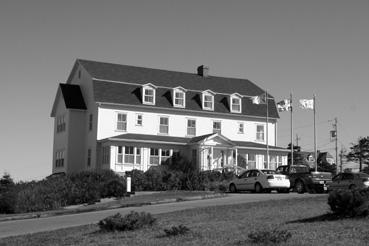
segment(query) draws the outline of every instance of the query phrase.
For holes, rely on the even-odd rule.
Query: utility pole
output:
[[[340,171],[342,174],[343,164],[343,159],[345,151],[342,145],[340,152]]]
[[[334,136],[335,138],[335,148],[336,160],[335,158],[336,162],[336,166],[338,163],[338,130],[337,132],[338,127],[338,123],[337,116],[334,120],[333,126],[334,128],[334,135],[332,137]],[[341,166],[341,173],[342,171],[342,164]],[[341,160],[342,162],[342,159]],[[337,167],[336,168],[337,170]]]

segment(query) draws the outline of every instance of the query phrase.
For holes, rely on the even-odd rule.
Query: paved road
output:
[[[221,198],[210,199],[190,201],[171,203],[161,204],[139,207],[132,207],[108,210],[91,212],[78,214],[66,215],[44,218],[9,221],[0,222],[0,238],[5,237],[24,234],[46,231],[69,227],[96,223],[100,220],[106,217],[114,214],[118,212],[122,214],[126,214],[133,210],[139,212],[143,211],[155,214],[167,213],[170,212],[195,208],[224,205],[229,205],[247,203],[260,201],[288,199],[299,197],[300,198],[304,197],[323,196],[325,194],[298,194],[294,193],[288,194],[279,194],[275,193],[267,194],[259,194],[245,193],[243,194],[229,194],[229,196]]]

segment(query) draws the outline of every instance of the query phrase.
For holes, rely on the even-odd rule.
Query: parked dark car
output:
[[[285,166],[279,166],[276,171],[279,173],[284,174],[289,177],[290,183],[290,188],[299,193],[303,193],[307,191],[310,192],[327,192],[328,188],[332,181],[332,174],[329,172],[316,172],[310,170],[309,166],[303,165],[293,165],[291,166],[287,165]]]
[[[341,189],[347,189],[364,188],[368,188],[369,186],[369,176],[368,174],[359,172],[360,173],[340,173],[333,177],[332,182],[329,187],[329,191]]]

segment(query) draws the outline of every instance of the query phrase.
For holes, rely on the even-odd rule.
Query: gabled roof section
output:
[[[155,107],[166,108],[173,108],[171,93],[172,89],[179,87],[186,88],[186,107],[179,110],[192,110],[204,112],[202,105],[201,93],[208,90],[214,93],[214,113],[226,113],[230,114],[229,96],[236,92],[243,97],[249,97],[261,95],[265,91],[250,81],[245,79],[220,77],[214,76],[203,77],[195,73],[189,73],[123,65],[78,59],[76,63],[83,67],[89,73],[93,80],[94,96],[96,102],[118,104],[123,104],[136,106],[153,107],[149,105],[143,105],[140,89],[149,82],[153,84],[157,87],[156,92]],[[251,100],[242,100],[242,110],[241,115],[245,115],[253,117],[266,117],[266,105],[260,105],[252,104]],[[269,118],[279,118],[278,112],[276,108],[274,98],[268,94],[269,112]]]
[[[201,93],[206,94],[210,94],[214,96],[215,94],[216,96],[216,93],[209,89],[206,90]]]
[[[64,99],[65,105],[67,109],[75,109],[86,110],[87,108],[79,85],[69,84],[59,84]]]
[[[176,86],[178,87],[174,87],[173,90],[181,90],[179,91],[187,92],[187,89],[186,89],[181,86]]]
[[[240,94],[236,92],[230,95],[232,97],[237,97],[241,98],[244,97]]]
[[[158,89],[156,88],[158,87],[151,83],[147,83],[141,86],[146,87],[150,87],[154,89]]]

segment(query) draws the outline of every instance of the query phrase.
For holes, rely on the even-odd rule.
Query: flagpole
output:
[[[318,160],[317,151],[317,144],[316,127],[316,102],[315,93],[313,96],[313,106],[314,122],[314,145],[315,161],[315,170],[317,173],[317,165],[318,161],[317,158]]]
[[[291,109],[290,117],[291,123],[290,121],[291,131],[291,160],[290,164],[293,165],[294,163],[294,150],[293,146],[294,148],[293,139],[293,107],[292,102],[293,104],[292,97],[292,91],[290,94],[290,111]]]
[[[269,115],[268,117],[269,111],[269,103],[267,94],[267,90],[265,90],[266,106],[266,134],[267,156],[267,167],[269,170],[269,147],[268,126],[268,119]]]

